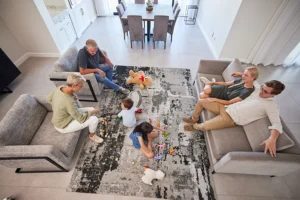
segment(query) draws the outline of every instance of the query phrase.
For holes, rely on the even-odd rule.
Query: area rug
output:
[[[121,110],[121,99],[125,97],[108,89],[104,91],[99,102],[99,107],[101,110],[101,117],[107,118],[107,125],[100,123],[98,133],[103,130],[104,144],[95,144],[87,138],[67,190],[73,192],[95,193],[170,199],[212,200],[215,199],[214,193],[210,176],[210,166],[203,133],[198,131],[190,132],[184,132],[182,118],[192,112],[196,103],[196,99],[193,95],[193,89],[190,71],[186,69],[121,66],[116,66],[114,73],[114,77],[120,85],[129,88],[132,92],[128,96],[134,100],[136,106],[142,109],[142,113],[138,116],[140,121],[149,121],[149,117],[154,122],[159,121],[162,128],[166,129],[169,135],[165,137],[160,133],[159,137],[153,141],[153,148],[155,155],[162,155],[160,160],[152,159],[148,159],[138,150],[133,147],[129,135],[133,129],[124,127],[121,120],[117,119],[117,115]],[[126,79],[130,69],[136,71],[143,70],[147,76],[153,77],[153,84],[146,90],[140,91],[137,86],[131,85],[126,85]],[[164,180],[153,180],[152,186],[142,183],[141,178],[144,174],[144,165],[154,170],[162,170],[165,174]],[[165,144],[163,150],[156,144]],[[171,149],[176,151],[170,154]]]

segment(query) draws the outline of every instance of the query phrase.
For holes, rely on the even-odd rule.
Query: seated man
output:
[[[113,65],[106,55],[99,49],[95,40],[90,39],[86,41],[86,46],[79,50],[78,57],[78,63],[80,72],[82,75],[92,73],[94,73],[97,80],[97,82],[101,82],[105,84],[107,87],[111,88],[115,91],[118,91],[124,94],[129,94],[129,90],[119,86],[112,81],[113,67]],[[105,65],[100,65],[100,64],[104,64]]]
[[[285,85],[278,81],[274,80],[266,82],[261,86],[261,90],[259,95],[254,95],[249,97],[243,101],[232,104],[227,107],[219,102],[216,102],[214,98],[200,99],[199,100],[191,118],[184,118],[183,121],[187,123],[191,123],[194,125],[185,125],[184,128],[185,130],[190,131],[195,129],[204,131],[208,130],[212,130],[235,126],[236,125],[245,125],[262,118],[268,116],[272,126],[269,127],[271,134],[269,138],[261,143],[261,145],[265,145],[265,154],[268,150],[273,158],[276,154],[276,141],[279,136],[282,132],[282,127],[279,115],[279,110],[277,106],[273,97],[279,94],[285,89]],[[199,119],[201,112],[204,108],[205,109],[219,115],[215,117],[200,124],[196,123]]]

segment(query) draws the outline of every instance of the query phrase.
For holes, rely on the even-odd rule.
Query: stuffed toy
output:
[[[164,178],[165,174],[160,170],[155,171],[149,168],[144,167],[145,169],[144,174],[146,174],[142,177],[142,181],[146,184],[152,185],[152,180],[155,179],[162,180]]]
[[[143,71],[136,72],[136,73],[132,70],[130,70],[129,73],[130,77],[127,79],[127,83],[130,84],[138,84],[140,88],[140,89],[144,89],[145,86],[148,87],[152,84],[152,78],[150,77],[145,77],[145,75]]]

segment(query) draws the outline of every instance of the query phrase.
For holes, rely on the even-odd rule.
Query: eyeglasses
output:
[[[261,85],[260,87],[261,91],[265,94],[272,94],[267,92],[269,91],[264,90],[264,85]]]

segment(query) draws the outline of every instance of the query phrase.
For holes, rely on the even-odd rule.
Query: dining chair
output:
[[[126,1],[125,0],[121,0],[120,4],[121,3],[125,12],[125,10],[126,10],[128,6],[127,5]]]
[[[178,1],[176,1],[173,7],[173,12],[174,14],[176,10],[178,5]]]
[[[155,41],[164,41],[164,49],[166,48],[166,44],[167,34],[168,26],[169,16],[157,15],[155,15],[154,18],[153,38],[153,46],[155,50]]]
[[[129,29],[128,22],[127,20],[122,20],[121,18],[124,13],[124,10],[122,5],[120,3],[116,8],[121,22],[124,36],[124,41],[125,39],[125,34],[126,32],[128,36],[128,33]]]
[[[128,18],[129,31],[130,37],[131,47],[132,49],[132,41],[142,41],[142,49],[143,49],[145,37],[144,34],[144,29],[142,25],[142,16],[136,15],[129,15],[127,16]]]
[[[168,24],[168,28],[167,32],[171,35],[171,41],[172,43],[172,38],[176,22],[178,17],[181,10],[180,6],[179,5],[176,11],[175,17],[175,21]]]
[[[135,4],[145,4],[145,0],[135,0]]]

